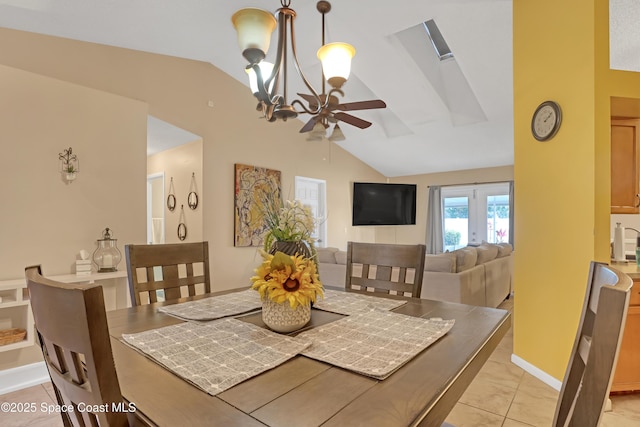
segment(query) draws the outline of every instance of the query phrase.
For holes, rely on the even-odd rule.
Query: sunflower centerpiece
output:
[[[259,291],[263,304],[262,315],[264,323],[273,330],[284,333],[294,331],[301,328],[309,322],[311,315],[311,304],[319,297],[323,297],[323,289],[314,258],[315,250],[311,233],[314,227],[314,220],[310,210],[298,201],[288,202],[283,207],[264,216],[268,229],[265,235],[263,262],[255,271],[256,275],[251,278],[253,289]]]

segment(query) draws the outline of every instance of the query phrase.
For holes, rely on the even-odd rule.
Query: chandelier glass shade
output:
[[[259,92],[258,79],[257,75],[253,68],[246,68],[245,70],[249,77],[250,88],[253,94],[257,96]],[[258,64],[261,72],[262,76],[270,76],[273,71],[274,64],[264,60]],[[272,91],[274,83],[274,80],[271,80],[268,91]]]
[[[265,57],[270,45],[271,34],[277,25],[277,21],[271,13],[260,9],[252,8],[246,8],[238,11],[232,16],[232,22],[237,32],[238,39],[238,43],[246,59],[251,63],[258,63]]]
[[[351,60],[355,54],[355,49],[350,44],[338,42],[323,45],[318,51],[317,55],[321,62],[324,76],[332,87],[339,89],[347,80],[349,76],[351,68]]]
[[[297,56],[294,25],[296,13],[290,6],[290,0],[281,0],[281,7],[276,12],[277,20],[270,12],[253,8],[241,9],[232,16],[232,22],[237,32],[239,45],[243,55],[248,62],[246,69],[249,75],[251,90],[259,101],[258,109],[262,111],[266,119],[271,122],[281,119],[295,118],[299,114],[304,113],[316,115],[328,107],[330,96],[336,94],[344,95],[340,89],[349,77],[352,58],[355,54],[355,49],[347,43],[334,43],[324,44],[324,14],[330,10],[330,4],[325,1],[319,2],[317,7],[323,16],[323,45],[316,54],[322,63],[323,75],[322,90],[321,94],[313,88],[302,71]],[[309,106],[297,99],[289,103],[288,94],[288,63],[291,59],[298,75],[311,94],[312,102],[308,97],[304,97]],[[278,32],[277,51],[274,64],[269,64],[264,61],[269,49],[271,34],[277,26]],[[331,85],[332,89],[325,95],[324,79]],[[277,92],[282,84],[282,93]]]

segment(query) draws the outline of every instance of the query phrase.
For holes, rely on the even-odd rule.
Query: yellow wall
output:
[[[542,0],[534,2],[513,2],[514,64],[515,217],[515,231],[518,244],[518,255],[515,259],[515,290],[514,353],[520,358],[559,380],[563,378],[574,337],[585,289],[589,260],[608,262],[609,258],[610,144],[609,130],[610,96],[640,96],[640,78],[634,73],[612,71],[608,70],[608,0]],[[538,104],[547,99],[558,101],[563,110],[563,122],[560,131],[550,142],[539,143],[531,136],[530,127],[531,116]]]

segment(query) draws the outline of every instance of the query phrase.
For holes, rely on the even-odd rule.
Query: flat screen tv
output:
[[[365,225],[408,225],[415,224],[416,216],[416,184],[361,183],[356,181],[353,186],[352,225],[356,226]]]

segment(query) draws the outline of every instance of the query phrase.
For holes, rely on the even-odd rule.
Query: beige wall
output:
[[[426,193],[428,185],[511,179],[514,171],[511,167],[397,179],[393,182],[415,182],[419,185],[417,226],[400,227],[351,227],[351,188],[354,181],[385,182],[385,177],[330,142],[311,143],[298,133],[302,123],[296,120],[271,124],[259,119],[255,110],[255,102],[244,85],[232,79],[210,64],[4,29],[0,29],[0,63],[72,83],[68,84],[37,76],[26,82],[3,79],[3,134],[8,142],[15,145],[19,156],[2,159],[3,184],[14,197],[5,209],[9,221],[3,221],[8,242],[12,242],[10,262],[2,261],[0,274],[5,277],[20,277],[24,264],[44,261],[45,271],[50,274],[70,272],[76,250],[92,246],[105,226],[115,229],[121,249],[128,242],[146,242],[146,113],[202,136],[202,173],[198,174],[200,202],[197,213],[202,216],[202,238],[209,241],[210,247],[213,288],[217,290],[247,285],[259,258],[256,248],[234,248],[233,210],[234,164],[241,163],[281,170],[284,198],[294,198],[294,179],[295,175],[327,180],[328,245],[345,249],[348,240],[366,241],[423,242],[426,217]],[[69,186],[62,185],[55,171],[58,153],[69,145],[80,155],[81,169],[78,180]],[[0,354],[0,370],[32,360],[19,351]],[[55,89],[47,108],[41,106],[39,81],[53,82]],[[57,110],[60,99],[73,100],[71,110]],[[25,208],[46,206],[38,215],[24,216]],[[197,232],[188,215],[189,232]],[[36,194],[42,205],[29,202]],[[180,205],[180,196],[176,182],[176,196]]]
[[[255,100],[244,85],[232,79],[211,64],[4,29],[0,29],[0,62],[45,75],[146,102],[149,106],[149,114],[202,137],[203,141],[202,213],[203,217],[203,236],[210,245],[213,288],[222,289],[247,285],[258,259],[256,248],[237,248],[233,246],[233,192],[234,163],[242,163],[282,170],[284,196],[293,198],[293,182],[296,175],[327,180],[327,189],[329,245],[345,247],[348,239],[360,240],[363,233],[350,225],[351,182],[361,180],[382,181],[384,177],[337,146],[328,142],[310,143],[298,131],[302,124],[296,120],[271,124],[259,119],[255,109]],[[137,221],[144,221],[144,212],[134,213]],[[243,66],[243,60],[239,55],[238,66]]]
[[[110,227],[119,243],[144,235],[144,219],[137,214],[145,210],[145,170],[139,166],[146,160],[146,125],[147,107],[144,103],[3,66],[0,66],[0,124],[4,152],[0,159],[0,176],[3,210],[0,232],[3,243],[0,247],[0,280],[23,277],[26,264],[41,263],[46,274],[67,274],[73,272],[76,253],[82,249],[93,252],[104,228]],[[59,172],[58,153],[71,146],[81,162],[76,181],[68,184],[63,181]]]
[[[147,175],[164,172],[164,203],[159,204],[164,209],[165,227],[165,243],[195,242],[203,240],[203,207],[204,201],[202,196],[203,180],[203,146],[202,139],[198,140],[170,149],[148,157],[147,164]],[[185,241],[180,241],[177,235],[177,229],[181,219],[181,209],[184,205],[184,221],[187,228],[187,235]],[[166,199],[169,194],[171,179],[173,177],[173,188],[176,201],[176,207],[173,212],[167,208]],[[193,210],[188,206],[187,197],[190,191],[195,191],[198,196],[198,206]],[[195,178],[195,185],[192,189],[192,173]]]
[[[122,251],[122,242],[144,238],[144,218],[145,170],[140,167],[146,160],[146,129],[147,107],[145,103],[98,91],[0,65],[0,126],[3,143],[3,154],[0,158],[0,179],[2,191],[2,214],[0,224],[0,280],[23,278],[25,265],[41,264],[46,275],[73,273],[76,254],[82,249],[93,252],[104,228],[111,227]],[[41,360],[40,350],[34,347],[0,353],[0,370]],[[59,172],[58,153],[71,146],[80,161],[80,170],[76,180],[69,184],[63,181]],[[124,258],[119,267],[124,268]]]

